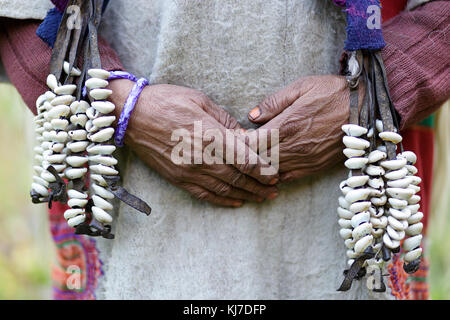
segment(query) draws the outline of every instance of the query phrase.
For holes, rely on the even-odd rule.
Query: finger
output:
[[[241,127],[237,120],[222,108],[216,105],[210,98],[203,94],[200,100],[200,105],[204,111],[214,118],[218,122],[223,126],[228,129],[234,129],[232,130],[241,129]]]
[[[237,208],[243,206],[243,201],[230,198],[224,197],[219,196],[210,191],[209,191],[202,187],[195,184],[185,183],[181,186],[190,193],[197,199],[203,201],[207,201],[216,204],[220,206],[231,207]]]
[[[270,120],[275,117],[280,113],[291,105],[302,95],[304,90],[306,89],[304,84],[307,82],[307,78],[303,78],[296,81],[290,85],[280,90],[279,91],[263,100],[259,105],[251,110],[248,115],[249,120],[255,123],[264,123]]]
[[[214,177],[207,175],[201,175],[195,183],[200,186],[209,191],[213,192],[218,196],[236,199],[248,201],[258,202],[262,202],[265,198],[263,197],[239,188],[233,186],[226,182]]]
[[[249,176],[243,174],[232,166],[227,166],[221,165],[214,168],[208,171],[209,174],[220,179],[224,182],[231,186],[236,188],[240,191],[247,192],[258,198],[264,198],[273,199],[278,196],[278,189],[274,186],[263,185],[256,180]]]
[[[320,172],[330,168],[334,166],[340,162],[335,162],[335,157],[333,156],[330,158],[328,158],[320,163],[316,164],[317,165],[302,168],[283,173],[280,175],[280,179],[282,182],[286,182],[299,179],[320,173]]]

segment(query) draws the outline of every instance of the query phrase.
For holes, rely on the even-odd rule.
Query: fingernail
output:
[[[250,111],[249,116],[252,120],[256,120],[261,115],[261,111],[259,107],[256,107],[254,108]]]
[[[277,178],[272,179],[269,183],[271,185],[275,185],[278,181],[280,179]]]
[[[276,199],[274,198],[278,197],[278,193],[274,193],[270,194],[267,198],[271,200]]]
[[[243,203],[244,202],[238,201],[237,201],[233,203],[233,206],[237,208],[237,207],[241,207]]]

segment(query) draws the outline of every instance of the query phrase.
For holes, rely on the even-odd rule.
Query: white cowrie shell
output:
[[[353,202],[360,201],[368,199],[367,198],[370,194],[370,190],[368,189],[355,189],[350,191],[349,191],[345,197],[346,201],[350,203],[355,203]]]
[[[352,203],[349,209],[350,212],[355,213],[361,212],[365,211],[369,209],[371,205],[371,202],[367,201],[362,201],[358,202]]]
[[[66,162],[71,166],[76,168],[79,167],[80,167],[86,163],[87,163],[88,159],[87,157],[75,156],[70,156],[66,158]]]
[[[340,236],[345,240],[348,239],[352,237],[352,230],[350,229],[340,229],[339,234],[340,232]]]
[[[361,169],[368,163],[368,159],[366,158],[351,158],[345,161],[345,166],[349,169],[355,170],[356,169]]]
[[[375,197],[374,197],[370,199],[370,200],[374,206],[381,206],[385,205],[387,201],[387,197],[385,195],[379,198]]]
[[[65,164],[53,164],[52,166],[54,167],[55,171],[59,172],[57,173],[62,173],[67,167],[68,166],[64,163]]]
[[[392,240],[401,241],[405,238],[405,231],[400,231],[393,229],[389,224],[386,229],[387,232],[389,236]]]
[[[93,89],[89,91],[89,94],[93,99],[98,100],[105,100],[112,94],[112,90],[106,89]]]
[[[52,142],[48,141],[44,141],[43,143],[42,141],[41,147],[44,149],[42,150],[46,150],[50,148],[51,148]]]
[[[118,171],[113,168],[99,164],[100,165],[91,165],[89,168],[92,172],[103,175],[117,175],[118,173]]]
[[[92,120],[94,126],[101,128],[110,126],[115,120],[117,118],[114,116],[105,116],[94,119],[93,122]]]
[[[33,166],[34,171],[38,174],[40,175],[43,171],[44,169],[42,167],[38,166]]]
[[[75,101],[75,97],[74,97],[70,95],[61,95],[63,96],[58,96],[54,98],[51,102],[51,105],[55,106],[60,105],[64,105],[68,106],[73,102]]]
[[[378,238],[382,236],[384,234],[385,230],[383,228],[379,228],[379,229],[374,228],[372,231],[372,235],[376,238]]]
[[[372,138],[374,134],[374,129],[372,128],[371,127],[368,131],[367,136],[368,138]]]
[[[109,82],[103,79],[97,78],[89,78],[85,83],[86,87],[90,89],[101,88],[107,87],[109,83]]]
[[[85,215],[79,215],[75,217],[68,220],[67,222],[69,226],[73,228],[77,226],[85,221],[86,217]]]
[[[65,171],[65,174],[67,178],[72,180],[81,178],[82,177],[86,174],[87,170],[87,168],[72,168]]]
[[[411,180],[409,176],[406,177],[402,179],[396,180],[391,180],[387,182],[387,184],[389,187],[398,188],[407,188],[410,184]]]
[[[79,199],[75,198],[73,199],[69,199],[67,203],[69,207],[73,208],[76,207],[84,208],[87,205],[88,201],[87,199]]]
[[[370,163],[374,163],[385,159],[387,158],[387,154],[385,152],[378,150],[374,150],[369,154],[368,159]]]
[[[410,174],[414,176],[415,175],[418,173],[418,169],[415,166],[411,165],[406,165],[405,167],[409,173]]]
[[[102,69],[89,69],[88,71],[88,75],[93,78],[98,78],[106,80],[110,77],[110,72],[107,71]]]
[[[394,188],[387,188],[386,191],[390,196],[396,198],[396,199],[407,200],[411,198],[414,194],[414,191],[410,189]]]
[[[361,224],[364,223],[369,222],[370,218],[370,213],[367,211],[356,214],[352,217],[351,221],[351,225],[354,229],[355,228]]]
[[[112,102],[106,101],[93,101],[91,105],[97,111],[103,114],[108,114],[115,110],[115,106]]]
[[[369,245],[371,245],[373,241],[373,237],[372,235],[368,235],[357,241],[354,247],[355,252],[359,254],[365,251]]]
[[[70,84],[68,85],[66,85],[60,86],[54,89],[54,92],[58,95],[72,95],[75,91],[77,87],[76,85]]]
[[[116,149],[117,148],[113,145],[98,145],[92,144],[87,147],[87,149],[88,153],[93,154],[107,155],[111,155]]]
[[[400,154],[400,155],[406,159],[409,164],[415,164],[417,160],[417,157],[414,152],[408,151],[404,151],[404,152]]]
[[[48,87],[52,90],[56,90],[54,89],[58,87],[58,82],[55,76],[56,75],[50,74],[47,77],[46,83]]]
[[[384,180],[381,178],[371,178],[373,179],[369,179],[368,184],[371,187],[377,189],[384,187]]]
[[[408,219],[411,215],[411,211],[407,208],[400,210],[392,208],[391,209],[390,207],[389,212],[395,219],[400,220],[404,220]]]
[[[352,218],[354,214],[348,210],[340,207],[338,207],[337,210],[339,217],[344,219],[348,219],[348,220]]]
[[[412,214],[416,214],[420,208],[420,204],[416,204],[412,205],[408,205],[407,207],[411,212]]]
[[[45,94],[47,102],[51,102],[56,96],[52,91],[47,91]]]
[[[381,167],[380,166],[368,165],[365,169],[365,171],[368,175],[377,177],[382,176],[385,174],[385,170]]]
[[[392,171],[391,171],[385,174],[384,177],[389,180],[397,180],[402,179],[407,175],[408,171],[406,168],[403,168],[398,170]]]
[[[403,249],[408,252],[420,247],[423,236],[419,234],[419,235],[405,239],[404,243],[403,244]]]
[[[64,72],[69,75],[69,71],[70,73],[70,76],[74,76],[77,77],[81,75],[81,71],[78,69],[74,67],[70,70],[69,70],[70,66],[69,62],[65,61],[64,60],[63,66]]]
[[[85,128],[88,133],[90,133],[92,128],[94,127],[92,121],[93,120],[88,120],[86,123]]]
[[[41,171],[40,177],[49,182],[55,182],[56,180],[56,179],[51,173],[47,171],[43,171],[42,173]]]
[[[411,179],[410,183],[414,185],[419,185],[422,181],[422,179],[420,177],[416,176],[409,176],[410,181]]]
[[[42,134],[45,130],[45,128],[43,127],[37,127],[35,130],[36,133],[38,134]]]
[[[55,132],[57,131],[51,131],[50,133],[53,141],[63,143],[67,141],[68,140],[68,136],[67,132],[63,131]]]
[[[347,209],[349,209],[350,205],[351,204],[347,202],[344,197],[340,196],[338,199],[339,204],[342,208]]]
[[[48,118],[51,119],[57,119],[62,117],[66,117],[69,115],[70,111],[70,107],[69,107],[65,105],[60,105],[53,107],[48,113]]]
[[[400,210],[405,209],[408,204],[408,201],[404,200],[402,200],[394,198],[389,198],[389,204],[390,204],[392,208],[398,209]]]
[[[108,187],[108,185],[106,181],[102,176],[103,175],[95,174],[91,174],[90,177],[92,180],[101,186],[106,187]]]
[[[42,155],[38,155],[38,154],[34,156],[34,158],[38,163],[42,162],[44,158],[43,157]]]
[[[378,132],[383,132],[383,127],[384,129],[383,122],[381,120],[377,119],[376,122],[376,128]]]
[[[422,220],[423,216],[424,216],[422,212],[418,212],[413,214],[408,218],[408,223],[411,225],[418,223]]]
[[[43,126],[44,126],[45,130],[49,131],[53,129],[50,122],[45,122]]]
[[[63,119],[52,119],[51,122],[52,128],[56,130],[64,130],[68,127],[69,123],[67,120]]]
[[[51,150],[45,150],[44,152],[43,150],[42,157],[43,155],[44,159],[48,160],[46,158],[49,156],[53,155],[53,151]]]
[[[417,235],[421,233],[423,229],[423,225],[420,221],[419,223],[414,224],[410,226],[406,229],[406,234],[409,236],[413,236]]]
[[[114,128],[105,128],[107,129],[103,129],[96,133],[90,136],[89,139],[94,142],[100,143],[105,142],[111,139],[114,134]]]
[[[96,184],[92,184],[92,187],[95,193],[101,197],[107,199],[114,199],[114,194],[102,187]]]
[[[75,217],[79,215],[84,215],[85,213],[84,209],[80,209],[76,208],[78,209],[67,209],[64,213],[64,218],[67,220]]]
[[[392,216],[389,216],[388,218],[388,222],[390,226],[396,230],[400,231],[404,231],[408,226],[407,221],[404,222],[406,222],[406,226],[400,221],[396,219]]]
[[[347,262],[348,267],[349,267],[350,269],[353,264],[355,260],[353,259],[349,259]]]
[[[112,221],[112,217],[102,209],[95,206],[92,207],[92,212],[96,220],[102,223],[111,223]]]
[[[397,144],[401,142],[402,141],[402,137],[400,134],[393,132],[386,131],[384,132],[379,133],[379,136],[382,140],[391,142],[395,144]]]
[[[83,193],[73,189],[69,189],[67,193],[70,198],[87,199],[88,195],[85,193]]]
[[[86,101],[82,100],[80,101],[74,101],[70,106],[72,114],[85,113],[86,111],[90,106]]]
[[[367,149],[370,145],[370,144],[367,140],[355,137],[348,136],[344,136],[343,139],[343,143],[347,146],[345,147],[355,149],[362,150]]]
[[[31,188],[39,194],[44,197],[47,197],[49,194],[48,189],[45,187],[37,183],[32,183],[31,186]]]
[[[91,135],[95,133],[99,130],[99,128],[93,125],[92,126],[90,126],[88,131]],[[93,120],[92,123],[93,124]]]
[[[379,218],[371,218],[370,220],[371,225],[372,223],[373,228],[386,228],[388,221],[387,217],[383,216]]]
[[[107,201],[100,197],[96,195],[93,195],[92,198],[93,201],[95,206],[100,208],[104,210],[111,210],[113,209],[113,205]]]
[[[379,164],[386,169],[391,170],[398,170],[402,168],[406,165],[407,162],[406,159],[394,159],[396,160],[391,160],[383,161]]]
[[[99,115],[97,111],[94,107],[91,107],[86,110],[86,114],[90,120],[92,120],[98,117],[99,117]],[[86,130],[88,130],[89,131],[87,127]]]
[[[409,205],[413,205],[419,203],[421,199],[421,197],[417,195],[414,195],[408,199],[408,203]]]
[[[379,218],[384,215],[384,208],[382,207],[370,207],[369,209],[369,213],[370,211],[372,217]]]
[[[66,157],[66,155],[64,154],[52,154],[54,155],[50,155],[44,158],[46,160],[50,163],[53,164],[59,164],[63,162]]]
[[[71,138],[72,140],[81,141],[86,140],[87,138],[87,134],[86,130],[82,129],[77,130],[69,131],[68,134]]]
[[[391,240],[391,239],[387,233],[386,232],[383,236],[383,241],[386,246],[387,247],[391,249],[395,249],[399,247],[400,245],[400,241],[395,240]]]
[[[342,130],[349,136],[359,137],[367,133],[369,131],[365,128],[354,124],[347,124],[342,126]]]
[[[95,162],[106,166],[113,166],[117,164],[118,162],[115,158],[107,156],[95,155],[97,156],[93,156],[89,157],[89,161]]]
[[[349,238],[344,241],[345,246],[349,249],[353,249],[356,242],[357,241],[351,238]]]
[[[344,155],[348,158],[357,157],[363,156],[366,152],[365,150],[361,150],[349,148],[345,148],[343,151]]]
[[[45,94],[43,94],[39,96],[36,101],[36,108],[38,108],[42,105],[43,105],[46,100],[46,98]]]
[[[349,259],[355,259],[360,255],[357,253],[353,250],[347,250],[346,254]]]
[[[408,186],[408,189],[410,189],[414,191],[416,193],[420,192],[421,188],[418,186],[411,184]]]
[[[88,119],[88,117],[84,114],[75,114],[77,115],[72,115],[70,118],[70,122],[75,125],[80,125],[78,126],[84,127]]]
[[[89,143],[88,141],[79,141],[75,142],[71,142],[67,144],[67,146],[71,151],[75,153],[79,153],[85,151]]]
[[[353,239],[359,240],[360,239],[363,237],[372,233],[372,225],[369,223],[363,223],[355,228],[354,230],[353,228],[352,235]]]
[[[379,189],[372,188],[368,188],[370,191],[370,197],[375,197],[379,198],[383,196],[385,194],[385,190],[383,189],[379,190]]]
[[[418,249],[408,252],[404,255],[404,260],[407,262],[411,262],[421,257],[422,253],[422,248],[418,248]]]
[[[338,223],[341,228],[351,229],[352,228],[352,224],[350,220],[344,219],[340,219],[339,218]]]
[[[34,152],[38,154],[42,154],[44,150],[41,146],[37,146],[33,149],[34,151]]]

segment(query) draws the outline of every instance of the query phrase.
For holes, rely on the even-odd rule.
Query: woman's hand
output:
[[[125,142],[143,161],[173,184],[186,190],[199,199],[225,206],[238,207],[242,205],[245,200],[262,202],[265,198],[273,199],[278,195],[277,190],[273,185],[278,181],[278,174],[268,175],[261,175],[261,167],[268,164],[247,148],[258,160],[257,164],[246,163],[242,164],[222,164],[195,164],[190,156],[188,163],[174,164],[172,157],[172,150],[180,141],[172,141],[171,137],[175,130],[185,129],[190,139],[194,142],[194,122],[202,121],[202,137],[206,130],[214,129],[226,137],[226,129],[240,129],[239,125],[235,119],[215,104],[205,95],[199,91],[193,89],[171,85],[154,85],[145,87],[141,95],[130,119],[125,137]],[[125,101],[134,84],[128,80],[115,80],[110,82],[110,87],[113,91],[111,99],[116,105],[116,117],[119,117]],[[234,152],[247,147],[242,140],[233,138],[235,143]],[[199,145],[203,148],[212,141],[204,141]],[[222,143],[225,151],[230,139]],[[195,154],[195,143],[191,155]]]
[[[279,147],[280,161],[279,168],[281,181],[296,179],[314,174],[339,162],[343,159],[342,150],[343,146],[341,141],[342,135],[341,126],[349,121],[349,92],[346,79],[340,76],[327,75],[325,76],[314,76],[302,78],[264,100],[259,106],[250,111],[248,117],[253,123],[265,124],[259,129],[279,129],[280,142]]]

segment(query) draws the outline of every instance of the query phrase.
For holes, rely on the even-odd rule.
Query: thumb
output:
[[[254,123],[264,123],[269,121],[275,117],[282,112],[291,105],[302,95],[302,91],[304,79],[300,79],[295,82],[272,95],[268,97],[261,103],[250,111],[248,115],[249,120]]]

